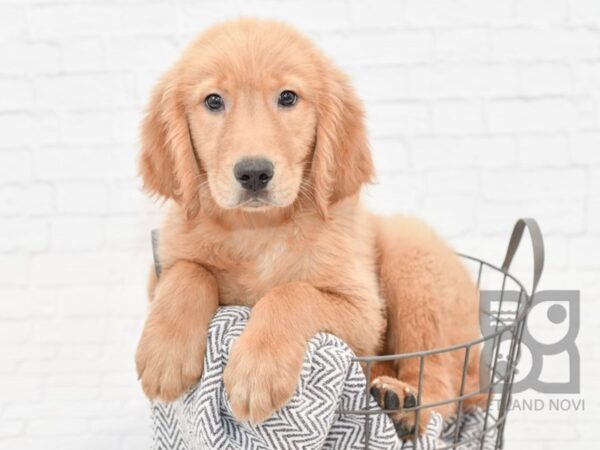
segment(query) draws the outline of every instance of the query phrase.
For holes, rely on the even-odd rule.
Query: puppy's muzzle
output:
[[[265,188],[273,177],[274,173],[274,168],[272,162],[263,158],[257,159],[244,159],[235,164],[234,169],[234,175],[236,179],[244,189],[253,192],[257,192]]]

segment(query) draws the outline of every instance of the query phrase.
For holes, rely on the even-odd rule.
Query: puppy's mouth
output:
[[[257,193],[245,193],[241,196],[237,206],[238,208],[256,210],[264,209],[278,205],[272,200],[270,194],[267,192],[259,192]]]

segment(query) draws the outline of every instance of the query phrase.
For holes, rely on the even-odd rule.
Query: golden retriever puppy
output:
[[[162,228],[159,252],[163,268],[160,280],[150,277],[150,309],[136,355],[137,368],[144,391],[151,399],[174,400],[199,380],[202,371],[208,325],[218,305],[245,305],[253,307],[249,324],[234,346],[222,379],[236,418],[258,424],[287,403],[297,386],[307,340],[320,330],[339,336],[359,355],[414,352],[464,342],[478,335],[478,300],[476,288],[450,248],[419,220],[400,217],[387,219],[374,216],[361,207],[358,196],[362,185],[373,178],[373,166],[364,126],[362,105],[345,75],[306,38],[288,26],[273,21],[241,20],[215,26],[199,36],[155,87],[142,128],[140,169],[147,191],[173,201]],[[381,376],[373,381],[372,391],[383,408],[398,410],[391,415],[401,436],[414,431],[415,413],[402,411],[416,404],[420,361],[409,358],[377,369]],[[458,395],[464,354],[444,353],[426,359],[421,404],[449,399]],[[478,387],[478,351],[471,352],[467,391]],[[454,404],[435,408],[447,417],[454,411]],[[427,424],[428,412],[423,411],[420,424]]]

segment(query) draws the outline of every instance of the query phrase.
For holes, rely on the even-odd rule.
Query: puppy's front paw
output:
[[[380,407],[385,410],[396,410],[397,412],[388,413],[393,422],[398,436],[403,439],[409,439],[415,435],[416,421],[416,413],[413,409],[417,407],[417,391],[410,385],[394,378],[386,376],[382,376],[375,379],[372,383],[370,388],[370,392]],[[430,417],[430,410],[421,410],[419,420],[419,430],[417,430],[417,435],[424,431]]]
[[[234,416],[239,420],[247,420],[254,424],[261,423],[286,404],[295,392],[299,379],[305,352],[305,343],[298,341],[289,341],[285,339],[263,338],[257,337],[246,330],[233,345],[223,377],[224,384]],[[268,337],[268,332],[263,335]]]
[[[172,329],[167,332],[164,327],[154,325],[145,327],[136,354],[136,368],[145,394],[151,399],[160,399],[167,402],[174,401],[199,380],[202,373],[205,347],[205,337],[200,333],[190,332],[186,334],[177,332]]]

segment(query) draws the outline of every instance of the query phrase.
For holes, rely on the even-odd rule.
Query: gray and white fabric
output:
[[[203,374],[199,383],[179,400],[171,404],[153,403],[152,408],[153,434],[153,450],[205,450],[322,449],[341,450],[365,448],[365,416],[341,415],[335,411],[366,409],[365,387],[366,379],[358,363],[352,361],[354,355],[347,345],[339,339],[326,333],[318,333],[309,342],[297,391],[289,403],[260,426],[237,422],[233,416],[222,383],[222,376],[232,344],[242,332],[249,317],[249,309],[242,307],[223,307],[218,310],[210,325]],[[370,415],[369,449],[413,449],[413,442],[403,443],[397,438],[394,427],[389,418],[383,414]],[[456,423],[444,424],[440,415],[434,415],[417,444],[418,449],[440,448],[453,440]],[[473,436],[482,427],[483,415],[479,411],[465,416],[459,425],[461,440]],[[378,408],[374,401],[370,400],[370,409]],[[464,449],[472,448],[465,444]]]

